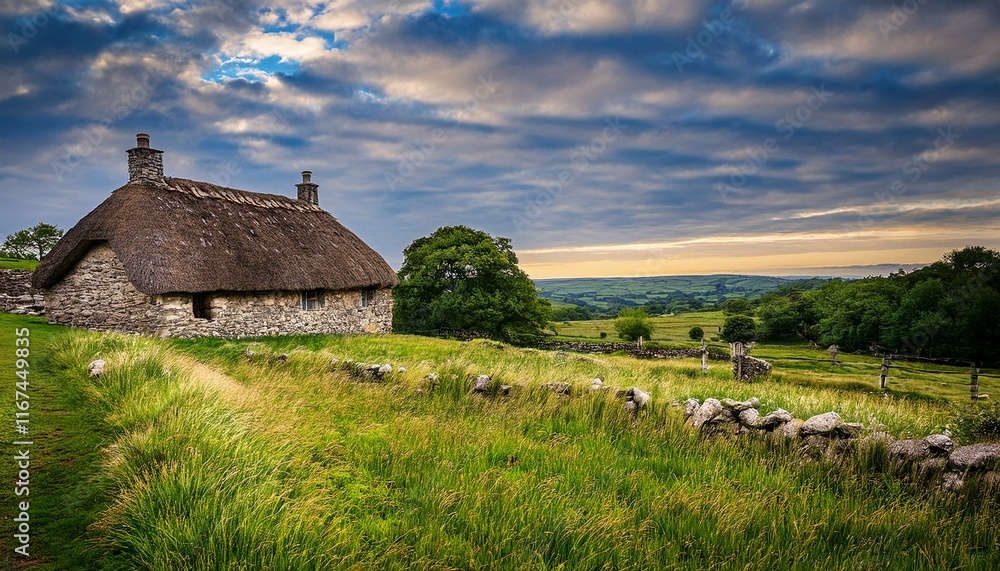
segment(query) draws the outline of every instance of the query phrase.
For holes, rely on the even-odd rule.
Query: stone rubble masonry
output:
[[[128,157],[129,182],[141,182],[158,186],[164,186],[163,152],[159,150],[153,149],[146,147],[137,147],[127,151]]]
[[[49,323],[86,328],[173,337],[214,336],[227,337],[300,334],[389,333],[392,325],[392,300],[390,288],[379,289],[369,305],[361,308],[361,290],[323,291],[323,307],[313,310],[301,310],[301,293],[296,291],[242,292],[215,292],[207,295],[211,319],[194,318],[191,294],[181,293],[151,295],[140,292],[129,282],[123,265],[106,242],[94,246],[63,279],[46,292],[47,316]]]
[[[43,291],[31,288],[32,271],[28,270],[0,269],[0,309],[5,312],[11,313],[33,315],[40,315],[44,313]]]

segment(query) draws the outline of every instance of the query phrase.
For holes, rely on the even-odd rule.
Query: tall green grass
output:
[[[210,340],[160,340],[91,333],[71,333],[56,348],[50,359],[79,415],[89,417],[102,442],[101,468],[91,476],[103,502],[87,532],[96,569],[533,569],[994,569],[1000,562],[997,498],[939,495],[881,472],[877,453],[861,451],[843,463],[804,461],[792,446],[762,438],[704,439],[687,428],[672,401],[694,396],[760,397],[767,409],[781,406],[803,417],[835,408],[849,420],[885,422],[896,434],[925,434],[947,420],[947,409],[939,404],[772,382],[734,384],[724,365],[702,375],[695,362],[661,362],[526,350],[485,342],[461,343],[413,337],[299,337],[242,341]],[[618,387],[637,385],[653,393],[652,405],[634,417],[610,391],[594,393],[587,388],[595,375]],[[380,383],[355,377],[332,359],[390,363],[397,368]],[[480,373],[515,387],[509,397],[470,395],[469,382]],[[108,361],[108,372],[97,380],[86,376],[86,363],[98,357]],[[541,385],[555,380],[574,384],[572,396],[556,395]],[[432,371],[441,378],[432,392],[421,379]]]

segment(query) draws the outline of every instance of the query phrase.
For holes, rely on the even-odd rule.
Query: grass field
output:
[[[669,343],[676,346],[685,347],[699,346],[700,342],[691,341],[688,333],[692,327],[699,326],[703,328],[706,337],[717,336],[724,321],[725,317],[721,311],[701,311],[684,313],[674,316],[663,316],[649,318],[654,327],[652,340]],[[554,324],[557,335],[556,339],[565,340],[598,340],[601,332],[606,333],[606,341],[618,341],[613,319],[597,320],[558,322]]]
[[[838,387],[847,390],[879,391],[881,358],[843,353],[838,355],[838,365],[833,364],[825,348],[812,347],[804,342],[762,343],[755,345],[752,355],[769,360],[775,366],[773,377],[778,382],[804,384],[808,386]],[[908,394],[920,398],[937,398],[959,403],[970,398],[970,372],[968,368],[931,363],[896,361],[891,366],[887,386],[898,395]],[[706,337],[717,336],[725,318],[721,311],[701,311],[676,315],[649,318],[655,328],[651,340],[674,347],[698,347],[700,343],[690,339],[688,333],[693,326],[702,326]],[[620,342],[614,328],[614,320],[589,320],[553,324],[557,333],[552,339],[570,341],[601,341],[600,332],[607,334],[603,341]],[[1000,398],[1000,370],[988,369],[980,371],[980,392]],[[728,350],[728,345],[721,341],[710,341],[709,346]]]
[[[38,261],[34,260],[27,260],[7,258],[0,258],[0,269],[34,270],[38,266]]]
[[[801,417],[836,409],[848,420],[883,423],[897,436],[928,434],[948,423],[953,405],[932,399],[888,397],[822,380],[807,370],[788,370],[783,378],[749,384],[733,383],[723,365],[703,374],[694,360],[642,361],[622,356],[594,356],[519,349],[488,342],[465,343],[407,336],[361,337],[310,336],[253,340],[163,340],[53,328],[34,318],[0,315],[0,366],[13,371],[14,328],[31,327],[31,386],[33,559],[28,569],[677,569],[996,569],[1000,563],[998,498],[936,494],[883,473],[880,455],[860,455],[842,464],[803,462],[792,449],[762,439],[704,440],[688,430],[671,400],[706,396],[759,397],[767,410],[781,406]],[[652,406],[634,418],[611,395],[580,391],[572,397],[556,396],[540,384],[565,380],[582,389],[596,375],[616,386],[638,385],[653,393]],[[380,383],[366,382],[331,364],[332,357],[405,366]],[[467,382],[480,372],[517,387],[510,398],[470,396]],[[2,563],[11,566],[11,519],[4,518]],[[85,367],[95,357],[108,361],[106,375],[89,379]],[[428,372],[441,375],[435,391],[417,391]],[[13,474],[12,451],[5,438],[3,470]],[[3,497],[5,515],[14,501],[9,486]]]

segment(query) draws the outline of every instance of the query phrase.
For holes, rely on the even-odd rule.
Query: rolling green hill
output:
[[[535,280],[536,287],[540,290],[540,296],[553,302],[555,307],[564,304],[582,306],[596,312],[601,312],[617,306],[644,306],[651,302],[662,302],[666,312],[679,312],[699,309],[717,304],[733,298],[757,299],[769,293],[792,286],[805,290],[818,287],[826,280],[822,278],[811,278],[805,279],[742,275],[692,275],[687,276],[638,277],[634,278],[576,278]]]

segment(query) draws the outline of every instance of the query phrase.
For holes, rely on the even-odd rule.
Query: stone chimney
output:
[[[317,205],[318,205],[318,184],[311,182],[311,171],[302,171],[302,182],[295,185],[297,189],[297,199],[305,201]]]
[[[128,164],[129,182],[139,182],[156,185],[165,185],[162,158],[162,151],[150,148],[149,144],[150,140],[149,135],[145,133],[138,133],[136,147],[126,151],[128,156]]]

